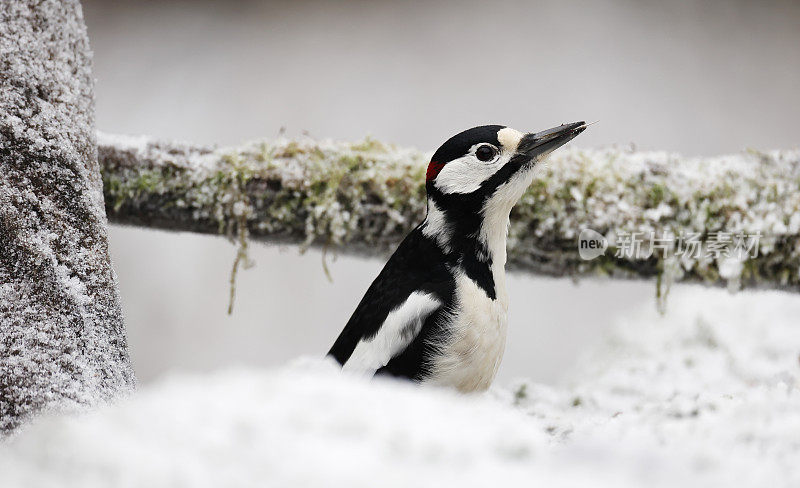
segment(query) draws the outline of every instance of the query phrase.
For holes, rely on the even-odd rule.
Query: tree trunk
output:
[[[3,0],[0,4],[0,194],[0,432],[8,432],[37,411],[79,408],[106,400],[133,387],[134,379],[128,356],[119,295],[108,252],[107,227],[95,141],[93,89],[90,48],[78,0]]]

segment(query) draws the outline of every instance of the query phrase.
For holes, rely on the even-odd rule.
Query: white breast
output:
[[[456,280],[456,301],[450,323],[451,336],[447,342],[441,345],[441,353],[434,361],[432,370],[433,374],[426,382],[455,388],[465,392],[486,390],[494,379],[504,351],[507,331],[507,315],[508,303],[503,276],[495,276],[497,299],[492,301],[483,290],[463,273],[458,273]]]
[[[480,238],[486,245],[492,259],[491,269],[495,288],[496,299],[492,300],[477,284],[460,271],[456,273],[456,297],[449,324],[450,336],[440,347],[440,354],[432,363],[432,374],[427,382],[456,388],[465,392],[486,390],[491,384],[497,372],[504,352],[507,332],[508,298],[505,283],[506,241],[510,210],[530,182],[528,175],[522,175],[501,187],[483,209],[484,222],[480,232]]]

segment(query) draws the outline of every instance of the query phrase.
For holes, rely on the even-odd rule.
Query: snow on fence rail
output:
[[[798,289],[800,278],[800,151],[751,152],[708,158],[686,158],[662,152],[642,152],[621,148],[586,150],[567,148],[554,153],[542,178],[535,182],[511,214],[508,254],[510,268],[557,276],[597,275],[628,278],[658,277],[659,293],[674,280],[745,286]],[[98,143],[108,217],[111,222],[224,235],[246,245],[247,239],[328,247],[345,252],[371,255],[388,253],[423,217],[425,210],[424,171],[430,154],[367,139],[357,143],[283,139],[251,143],[235,148],[202,147],[150,139],[100,134]],[[608,239],[605,254],[587,261],[579,257],[579,235],[583,229],[592,229]]]

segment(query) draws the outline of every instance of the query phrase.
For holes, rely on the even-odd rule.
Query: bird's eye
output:
[[[475,153],[476,156],[479,160],[484,162],[489,161],[494,158],[496,154],[496,150],[493,146],[484,144],[478,147]]]

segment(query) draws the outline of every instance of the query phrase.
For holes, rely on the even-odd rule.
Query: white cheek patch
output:
[[[516,152],[518,145],[524,134],[512,128],[507,127],[500,130],[497,134],[498,140],[505,150],[512,153]]]
[[[507,155],[503,155],[494,162],[481,162],[471,156],[467,156],[448,162],[440,172],[435,181],[436,187],[445,194],[457,193],[462,194],[472,193],[480,188],[481,184],[489,178],[503,166],[509,159]]]

